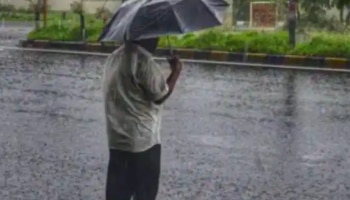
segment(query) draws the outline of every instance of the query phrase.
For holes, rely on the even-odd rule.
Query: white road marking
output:
[[[216,65],[239,66],[248,67],[265,68],[288,69],[302,70],[307,71],[320,71],[339,72],[343,72],[350,73],[350,69],[345,69],[323,68],[317,67],[297,66],[281,65],[263,64],[255,63],[237,62],[217,61],[201,60],[187,59],[183,59],[181,60],[188,63],[197,64],[209,64]],[[22,47],[6,46],[0,46],[0,49],[5,50],[27,51],[32,52],[37,52],[56,53],[67,54],[80,55],[84,55],[101,56],[106,57],[111,54],[106,53],[90,52],[83,51],[61,50],[33,48]],[[162,57],[155,57],[155,59],[161,61],[165,61],[166,59]]]

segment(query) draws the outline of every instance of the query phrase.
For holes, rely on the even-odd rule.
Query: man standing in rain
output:
[[[110,157],[107,177],[106,200],[130,200],[133,196],[135,200],[155,200],[158,192],[161,156],[160,131],[162,105],[165,101],[172,93],[181,71],[182,65],[178,58],[174,56],[168,60],[171,71],[170,75],[166,79],[157,63],[153,60],[152,55],[156,49],[158,42],[158,38],[130,42],[126,42],[122,47],[118,49],[108,58],[105,66],[103,86],[104,92],[105,108]]]

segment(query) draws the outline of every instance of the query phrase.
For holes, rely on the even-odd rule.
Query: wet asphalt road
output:
[[[281,70],[269,70],[212,66],[186,65],[176,90],[165,106],[162,131],[163,149],[162,161],[163,165],[159,196],[158,200],[350,200],[350,80],[348,74],[332,73],[300,72]],[[92,200],[103,199],[107,159],[107,140],[104,127],[104,118],[100,82],[104,58],[99,57],[13,51],[0,51],[0,200]]]
[[[31,28],[30,23],[8,22],[2,23],[0,20],[0,46],[14,46],[18,44],[18,39],[23,39],[25,38],[25,34],[31,30]]]

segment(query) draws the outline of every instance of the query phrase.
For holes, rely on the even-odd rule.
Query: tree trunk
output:
[[[346,25],[349,25],[350,23],[350,13],[348,10],[348,13],[347,13],[345,21]]]
[[[344,24],[344,8],[340,8],[342,9],[339,9],[339,18],[342,24],[343,22]]]
[[[231,8],[232,13],[232,17],[231,15],[232,19],[232,25],[233,27],[236,26],[237,18],[236,20],[237,16],[237,10],[236,12],[237,8],[236,3],[237,0],[232,0],[232,5],[231,3],[232,9]]]

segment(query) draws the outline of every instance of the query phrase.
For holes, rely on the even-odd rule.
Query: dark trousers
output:
[[[156,145],[146,151],[138,153],[134,153],[115,150],[110,150],[110,157],[107,177],[106,200],[131,200],[131,196],[136,200],[155,200],[158,192],[159,179],[160,173],[161,151],[161,145]]]

